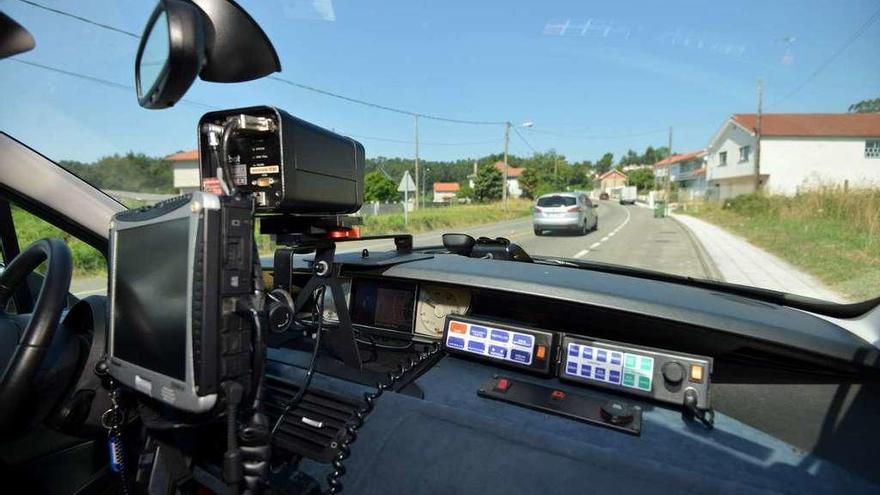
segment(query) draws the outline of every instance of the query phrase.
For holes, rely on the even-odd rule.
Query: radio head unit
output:
[[[253,275],[253,204],[251,199],[238,196],[220,198],[212,194],[196,192],[147,207],[117,213],[110,224],[110,323],[108,364],[110,375],[124,385],[181,410],[204,413],[214,407],[221,379],[239,381],[249,390],[252,326],[250,316],[240,311],[250,305]]]

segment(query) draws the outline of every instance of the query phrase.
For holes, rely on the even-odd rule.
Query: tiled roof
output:
[[[761,136],[799,136],[822,137],[880,137],[880,113],[843,113],[829,114],[807,113],[770,113],[761,115]],[[734,114],[733,119],[742,126],[752,132],[757,128],[757,114]]]
[[[189,150],[187,151],[181,151],[165,157],[165,160],[172,161],[196,161],[199,159],[199,155],[198,150]]]

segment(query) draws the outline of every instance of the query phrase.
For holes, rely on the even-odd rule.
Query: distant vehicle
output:
[[[585,193],[577,192],[561,192],[559,193],[552,193],[541,196],[537,199],[533,214],[533,226],[535,235],[542,235],[544,231],[575,231],[585,236],[589,231],[598,229],[598,217],[595,211],[596,206]]]
[[[601,194],[600,192],[599,199],[602,200],[608,200],[609,198],[609,194],[606,192],[602,192]]]
[[[637,197],[637,186],[626,186],[621,189],[619,201],[621,205],[630,204],[635,204]]]

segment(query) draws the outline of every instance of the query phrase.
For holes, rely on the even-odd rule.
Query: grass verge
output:
[[[808,192],[794,197],[759,195],[744,195],[722,203],[706,203],[687,208],[687,213],[744,237],[751,243],[772,253],[813,275],[850,300],[859,301],[880,296],[880,190],[861,190],[845,192],[839,188]]]

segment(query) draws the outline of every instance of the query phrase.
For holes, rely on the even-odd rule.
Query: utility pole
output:
[[[509,121],[505,123],[504,148],[504,160],[502,188],[503,202],[503,206],[506,212],[507,208],[507,195],[508,197],[507,188],[508,166],[508,156],[509,136],[509,132],[511,127],[511,123]]]
[[[419,169],[419,140],[418,115],[414,115],[414,120],[415,144],[415,183],[416,195],[414,203],[416,210],[419,206],[419,193],[418,195],[420,178]]]
[[[673,134],[673,128],[671,125],[668,130],[668,152],[666,168],[665,200],[668,208],[668,204],[670,200],[671,190],[671,168],[672,164],[671,162],[673,154],[672,150]]]
[[[757,100],[756,133],[755,154],[754,158],[755,162],[754,172],[755,176],[755,192],[760,191],[761,187],[760,169],[761,149],[762,121],[762,109],[763,87],[763,82],[759,78],[757,88]]]

